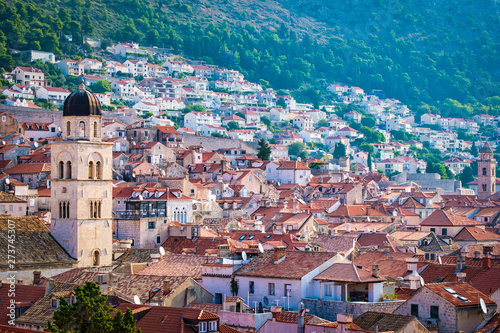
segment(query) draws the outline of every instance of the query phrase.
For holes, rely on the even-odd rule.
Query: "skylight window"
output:
[[[252,240],[255,236],[256,235],[250,235],[248,239],[248,240]]]
[[[239,241],[241,241],[245,239],[246,235],[242,235],[239,239]]]

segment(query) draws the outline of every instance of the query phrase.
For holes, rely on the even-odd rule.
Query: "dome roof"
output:
[[[80,84],[78,90],[70,94],[66,99],[64,103],[63,116],[82,116],[101,115],[101,106],[100,102],[96,96],[92,93],[86,90],[84,85]]]
[[[490,146],[486,141],[482,148],[480,152],[483,153],[493,153],[493,152]]]

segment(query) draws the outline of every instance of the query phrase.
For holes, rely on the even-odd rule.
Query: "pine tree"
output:
[[[345,145],[341,142],[339,142],[335,145],[335,149],[333,155],[334,158],[338,159],[346,156],[346,149]]]
[[[264,161],[268,161],[270,157],[271,153],[271,148],[268,143],[266,139],[262,138],[259,141],[259,145],[258,158],[259,158]]]
[[[122,333],[140,333],[141,329],[136,329],[136,323],[129,308],[125,314],[118,311],[114,311],[112,307],[106,304],[107,296],[102,294],[98,285],[94,282],[87,281],[85,285],[76,287],[74,291],[76,296],[76,302],[73,304],[69,304],[62,298],[60,298],[60,308],[54,313],[53,322],[49,320],[46,332],[63,333],[99,333],[103,332]],[[111,315],[115,312],[115,317]]]
[[[368,153],[367,165],[370,172],[372,169],[372,158],[370,153]]]
[[[471,148],[471,154],[475,157],[477,157],[479,154],[479,152],[476,146],[475,142],[474,140]]]

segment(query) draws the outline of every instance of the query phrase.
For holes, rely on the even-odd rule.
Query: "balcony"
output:
[[[122,219],[128,219],[151,218],[158,218],[167,217],[167,213],[166,209],[154,209],[150,210],[134,210],[116,211],[115,214],[115,218]]]

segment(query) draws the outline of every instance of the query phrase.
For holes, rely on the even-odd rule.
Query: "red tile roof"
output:
[[[442,210],[436,210],[423,221],[421,222],[420,226],[471,226],[484,225],[484,223],[473,220],[464,216],[456,215],[448,211]]]
[[[285,259],[277,264],[274,263],[273,251],[269,251],[255,258],[235,273],[236,276],[249,276],[273,278],[299,279],[322,264],[331,259],[335,254],[331,252],[287,252]]]
[[[314,278],[316,280],[327,281],[344,282],[357,283],[378,282],[382,282],[386,279],[373,277],[370,271],[358,267],[354,264],[344,263],[337,263],[332,266]]]
[[[190,255],[172,254],[164,257],[157,262],[136,273],[140,275],[176,276],[189,276],[200,281],[202,272],[202,265],[205,264],[216,263],[217,258],[212,256],[198,255]]]
[[[277,169],[284,170],[309,170],[311,169],[304,164],[300,162],[296,161],[282,161]]]
[[[447,301],[457,307],[475,305],[479,305],[479,299],[482,298],[486,304],[496,304],[493,300],[472,286],[466,283],[437,283],[435,284],[427,284],[423,287],[433,292]],[[450,288],[460,295],[468,299],[468,301],[463,301],[459,299],[443,288]]]
[[[50,172],[50,164],[42,163],[22,163],[4,171],[7,174],[31,174],[43,172]]]
[[[21,303],[24,305],[20,307],[29,307],[45,295],[45,287],[41,286],[27,285],[19,284],[15,284],[15,296],[9,296],[10,288],[8,284],[5,281],[2,288],[0,288],[0,325],[8,325],[9,316],[7,316],[9,312],[8,305],[12,299],[17,303]],[[0,327],[0,332],[3,332],[1,328]]]

